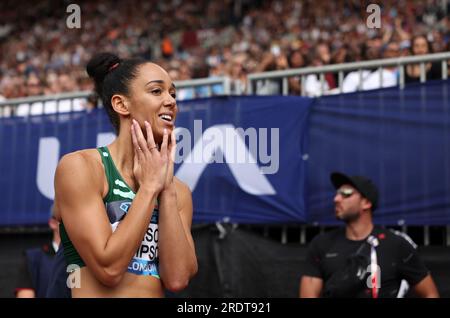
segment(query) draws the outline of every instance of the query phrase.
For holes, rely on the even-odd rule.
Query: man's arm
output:
[[[302,298],[316,298],[320,297],[323,286],[323,281],[321,278],[309,276],[302,276],[300,284],[299,293],[299,297]]]
[[[439,294],[436,286],[430,274],[427,275],[427,276],[414,286],[413,285],[413,289],[417,296],[423,298],[439,298]]]
[[[400,238],[397,253],[399,257],[398,264],[398,270],[403,279],[406,279],[418,297],[431,298],[435,298],[439,296],[436,286],[425,264],[419,255],[418,251],[416,249],[417,246],[408,235],[402,233],[394,232]]]
[[[16,298],[35,298],[35,291],[32,289],[20,289],[16,290]]]
[[[22,258],[19,268],[18,280],[16,284],[16,288],[14,292],[17,299],[18,298],[34,298],[36,297],[34,288],[33,287],[32,279],[30,273],[28,269],[28,264],[26,254],[24,251]]]
[[[299,291],[299,298],[316,298],[320,297],[324,285],[322,277],[323,277],[321,260],[322,250],[320,247],[323,236],[317,236],[309,244],[304,265],[300,282]]]

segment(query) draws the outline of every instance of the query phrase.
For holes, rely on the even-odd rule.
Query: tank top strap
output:
[[[111,193],[113,186],[112,182],[113,183],[115,171],[110,153],[107,147],[103,145],[103,147],[96,148],[100,154],[105,173],[107,179],[108,187],[108,192],[105,198],[104,197],[104,201],[106,201],[111,197]]]
[[[125,198],[129,199],[134,200],[135,194],[130,186],[126,182],[122,177],[115,164],[112,158],[108,148],[106,146],[97,148],[101,156],[102,162],[105,170],[105,174],[107,179],[108,185],[108,193],[104,200],[105,203],[112,201],[120,200]]]

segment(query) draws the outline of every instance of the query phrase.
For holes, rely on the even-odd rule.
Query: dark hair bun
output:
[[[111,67],[117,63],[120,63],[120,58],[114,54],[110,53],[99,53],[93,56],[86,66],[86,70],[89,76],[95,81],[96,85],[100,86],[106,76],[110,70]]]

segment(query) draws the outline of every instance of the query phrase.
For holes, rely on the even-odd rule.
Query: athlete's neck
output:
[[[123,125],[121,126],[119,135],[108,147],[112,157],[113,157],[114,163],[116,167],[119,171],[123,177],[127,177],[133,178],[133,165],[134,151],[131,137],[130,124],[127,122],[122,122]]]

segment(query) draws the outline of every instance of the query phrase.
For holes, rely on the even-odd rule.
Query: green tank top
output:
[[[106,211],[113,233],[119,225],[121,221],[125,218],[135,196],[135,194],[122,178],[113,161],[107,147],[96,148],[100,154],[105,171],[108,184],[108,192],[103,201],[105,203]],[[158,224],[159,212],[157,203],[154,208],[150,223],[142,241],[140,246],[131,260],[127,269],[127,272],[139,275],[150,275],[159,278],[159,274],[158,265],[159,261],[158,254]],[[60,232],[61,240],[67,265],[75,264],[82,268],[85,264],[72,243],[65,229],[63,222],[60,222]]]

